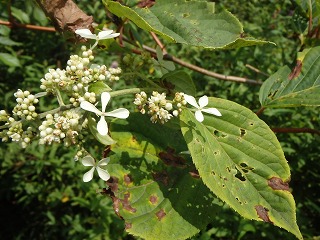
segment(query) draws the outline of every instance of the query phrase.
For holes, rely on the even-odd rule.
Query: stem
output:
[[[51,27],[46,27],[33,25],[27,24],[14,23],[6,21],[4,21],[0,20],[0,25],[4,25],[10,27],[8,28],[12,28],[16,27],[19,28],[23,28],[31,30],[35,30],[51,32],[56,32],[55,28]]]
[[[312,24],[312,1],[310,0],[308,1],[309,9],[309,15],[308,30],[308,36],[312,37],[311,36]]]
[[[263,72],[260,70],[256,68],[249,64],[246,64],[245,66],[254,71],[257,73],[261,74],[265,76],[269,77],[269,75],[267,73]]]
[[[180,59],[175,57],[168,54],[164,55],[164,60],[167,60],[172,61],[180,65],[205,75],[219,79],[227,81],[231,81],[235,82],[252,84],[257,85],[262,85],[262,82],[246,78],[236,76],[232,76],[216,73],[200,67],[186,62]],[[154,54],[154,57],[156,54],[156,50],[152,48],[145,45],[141,46],[147,51]],[[134,43],[130,42],[127,38],[123,37],[123,40],[132,45],[138,47]],[[137,54],[141,54],[141,51],[137,50],[138,49],[134,49],[131,51]]]
[[[56,88],[57,99],[60,107],[65,106],[65,105],[62,98],[60,91],[57,89]]]
[[[162,43],[155,33],[151,32],[150,33],[151,35],[157,44],[161,49],[163,53],[164,56],[165,54],[166,56],[167,52],[164,45]]]
[[[260,116],[259,115],[261,114],[262,114],[262,113],[265,109],[265,107],[261,107],[256,113],[256,115]]]
[[[132,88],[130,89],[126,89],[110,92],[110,96],[113,97],[119,96],[127,94],[134,94],[138,93],[142,91],[146,91],[155,90],[152,88],[153,89],[149,88]]]

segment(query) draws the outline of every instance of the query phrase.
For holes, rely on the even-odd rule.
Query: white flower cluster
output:
[[[87,50],[86,46],[82,46],[82,57],[75,55],[71,55],[67,62],[67,66],[65,70],[57,69],[49,69],[49,72],[40,80],[41,84],[40,88],[49,92],[55,94],[56,90],[62,90],[70,96],[70,101],[73,105],[77,107],[82,100],[86,100],[92,103],[96,102],[95,98],[88,99],[83,95],[87,93],[88,85],[95,82],[102,81],[115,81],[119,80],[119,74],[121,73],[121,69],[118,67],[114,68],[112,67],[108,68],[104,65],[89,64],[94,58],[94,57],[91,49]]]
[[[24,132],[23,128],[22,121],[30,121],[35,119],[39,116],[35,111],[36,109],[34,105],[40,101],[28,91],[23,91],[19,89],[14,95],[16,98],[17,105],[14,108],[12,112],[13,115],[11,116],[4,110],[0,110],[0,121],[5,123],[3,127],[7,128],[0,132],[0,137],[4,143],[10,139],[15,142],[18,142],[24,149],[30,142],[34,138],[35,134],[33,130],[30,126]]]
[[[35,111],[35,106],[33,105],[39,102],[39,100],[37,98],[28,91],[23,91],[19,89],[14,95],[16,98],[17,105],[14,107],[13,111],[13,115],[16,116],[21,119],[31,120],[35,119],[38,115]]]
[[[134,103],[142,114],[146,114],[146,106],[147,108],[147,112],[151,117],[150,119],[152,123],[161,122],[159,123],[163,124],[169,120],[174,116],[177,117],[182,110],[181,107],[186,104],[186,101],[184,100],[183,93],[176,93],[173,101],[167,101],[165,92],[160,94],[156,91],[152,91],[152,96],[148,98],[147,94],[143,91],[135,95]]]
[[[7,125],[11,124],[10,125],[9,129],[4,131],[0,133],[0,138],[1,138],[3,142],[8,142],[9,138],[14,142],[18,142],[22,148],[26,148],[29,143],[31,143],[31,140],[34,138],[35,134],[34,130],[32,127],[28,127],[26,131],[24,131],[22,127],[22,123],[20,121],[16,121],[14,118],[10,117],[9,118],[6,124]]]
[[[80,121],[81,113],[76,109],[70,109],[72,110],[65,111],[60,114],[57,113],[53,115],[49,113],[46,118],[39,127],[40,137],[39,144],[46,144],[50,145],[53,143],[59,143],[63,142],[65,146],[76,145],[82,137],[80,133],[83,127],[85,127],[86,122],[81,124]]]

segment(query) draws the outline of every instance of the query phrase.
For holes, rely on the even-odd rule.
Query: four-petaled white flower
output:
[[[202,113],[203,112],[210,114],[212,114],[218,116],[222,116],[222,115],[218,109],[214,108],[203,108],[208,105],[208,97],[205,95],[201,97],[200,98],[198,102],[199,102],[199,105],[196,101],[194,97],[186,94],[184,94],[184,98],[186,101],[188,103],[193,106],[197,109],[195,112],[195,118],[200,122],[204,121],[204,117]]]
[[[93,104],[87,101],[82,101],[80,105],[81,108],[83,109],[97,114],[100,118],[99,122],[97,124],[97,128],[98,132],[102,135],[107,135],[108,133],[108,127],[107,123],[105,119],[106,116],[119,118],[124,119],[128,117],[130,113],[127,109],[123,108],[121,108],[114,110],[110,112],[105,112],[106,107],[110,99],[110,94],[107,92],[102,92],[101,97],[102,111],[98,110]]]
[[[113,38],[117,37],[121,34],[119,33],[113,33],[113,30],[105,30],[98,33],[98,35],[94,34],[88,29],[78,29],[74,32],[84,38],[91,39],[92,39],[96,40],[95,44],[90,48],[92,49],[97,45],[99,40],[101,40]]]
[[[74,32],[84,38],[93,39],[97,41],[105,39],[108,39],[116,37],[120,35],[120,33],[113,33],[113,30],[107,30],[99,32],[98,35],[94,34],[88,29],[78,29]]]
[[[90,170],[83,175],[83,180],[84,182],[88,182],[92,180],[94,171],[96,169],[100,178],[105,181],[106,181],[110,178],[110,174],[105,170],[100,167],[101,166],[105,166],[109,163],[110,159],[111,158],[104,158],[97,163],[96,162],[92,156],[88,155],[82,159],[82,163],[84,166],[88,166],[92,167]]]

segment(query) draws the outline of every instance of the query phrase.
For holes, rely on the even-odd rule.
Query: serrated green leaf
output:
[[[89,116],[87,119],[88,119],[88,123],[89,129],[92,134],[96,139],[98,141],[106,146],[111,145],[116,143],[116,141],[112,139],[109,135],[102,135],[98,132],[96,127],[97,123],[96,123],[95,119]]]
[[[6,65],[10,67],[20,67],[21,65],[19,59],[11,54],[5,53],[0,53],[0,61],[1,61]]]
[[[180,159],[181,166],[174,166],[174,160],[179,158],[178,152],[187,149],[180,131],[175,131],[162,125],[152,124],[149,118],[140,114],[131,114],[128,120],[116,120],[112,122],[110,129],[112,135],[118,142],[110,148],[114,151],[108,166],[108,171],[113,178],[114,202],[114,209],[125,219],[126,231],[133,235],[150,240],[186,239],[192,236],[207,225],[221,208],[222,203],[213,195],[200,179],[191,176],[189,165],[190,161],[185,163]],[[172,165],[165,165],[164,160],[160,159],[160,152],[167,153],[171,156]]]
[[[102,93],[103,92],[110,92],[112,89],[105,83],[101,81],[98,81],[90,85],[89,86],[88,91],[91,92],[93,92],[98,95]]]
[[[158,0],[152,8],[130,8],[122,5],[118,2],[107,0],[102,0],[109,11],[118,16],[127,18],[134,22],[139,27],[145,30],[154,32],[171,42],[180,43],[212,49],[227,49],[267,43],[267,42],[248,37],[244,37],[243,31],[243,27],[237,18],[229,12],[225,11],[218,13],[213,13],[211,5],[204,1],[192,1],[178,0],[174,1],[166,0]]]
[[[208,107],[216,107],[222,113],[221,117],[205,114],[205,119],[203,123],[198,122],[190,110],[184,109],[180,117],[182,132],[186,141],[193,160],[203,181],[210,189],[214,193],[245,218],[261,221],[271,222],[275,225],[283,228],[302,239],[296,220],[295,211],[295,203],[286,182],[290,180],[290,171],[279,142],[270,128],[249,109],[230,101],[210,97]],[[275,190],[282,187],[283,190]]]
[[[182,70],[178,70],[167,74],[163,76],[163,80],[165,80],[173,84],[174,86],[174,91],[178,92],[182,92],[192,96],[196,95],[196,88],[194,83],[190,75],[186,72]]]
[[[298,59],[296,67],[290,73],[290,69],[286,66],[281,69],[266,80],[261,87],[259,97],[261,103],[263,107],[287,107],[310,106],[320,106],[320,47],[314,47],[316,48],[307,49],[298,55]]]

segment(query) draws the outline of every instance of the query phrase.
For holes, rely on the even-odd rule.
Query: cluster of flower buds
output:
[[[25,132],[23,129],[21,121],[17,121],[12,117],[7,117],[9,118],[5,121],[8,122],[4,125],[9,125],[8,129],[4,129],[1,133],[0,131],[0,137],[3,142],[7,142],[10,138],[13,142],[15,142],[19,143],[22,148],[26,148],[27,146],[35,136],[35,131],[30,125]],[[0,118],[1,120],[1,116],[7,115],[3,109],[1,112],[0,110]]]
[[[40,101],[37,98],[28,91],[23,91],[19,89],[14,95],[16,98],[17,105],[14,107],[13,111],[13,115],[21,119],[31,120],[35,119],[38,115],[35,111],[35,107],[34,104],[36,104]]]
[[[77,55],[71,55],[67,62],[67,66],[65,70],[57,69],[49,69],[49,72],[45,74],[44,78],[41,79],[41,84],[40,88],[47,91],[47,92],[55,94],[57,90],[65,92],[70,98],[70,102],[75,106],[79,106],[79,104],[83,98],[93,103],[96,102],[87,98],[83,96],[87,92],[89,84],[100,81],[108,81],[110,82],[119,80],[119,74],[121,74],[121,69],[117,66],[112,66],[108,68],[104,65],[90,64],[94,57],[91,49],[87,50],[86,46],[82,46],[82,57]]]
[[[53,115],[47,113],[46,118],[39,127],[40,137],[39,144],[45,144],[50,145],[53,143],[59,143],[63,142],[65,146],[68,146],[78,144],[82,139],[81,130],[86,126],[86,122],[80,124],[81,113],[76,109],[70,109],[72,110],[65,111],[61,113],[57,113]]]
[[[183,93],[176,93],[174,99],[170,101],[166,99],[166,94],[161,92],[161,94],[156,91],[152,91],[152,96],[148,97],[146,93],[143,91],[135,95],[134,103],[142,114],[148,113],[151,117],[150,119],[152,123],[160,122],[162,125],[173,117],[177,117],[182,110],[181,107],[188,103],[184,100]]]

